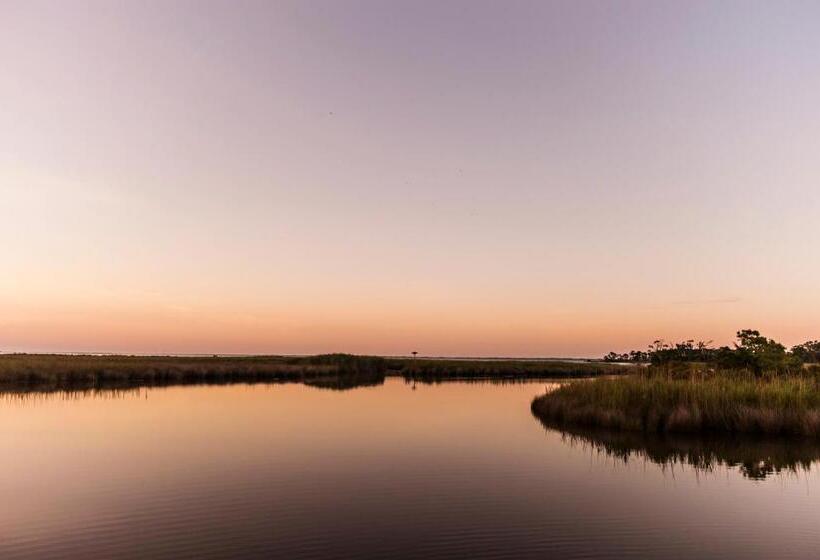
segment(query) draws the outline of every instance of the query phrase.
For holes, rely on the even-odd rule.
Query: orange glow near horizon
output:
[[[154,301],[136,305],[130,302],[98,301],[93,304],[60,305],[53,303],[7,305],[0,331],[4,346],[1,351],[89,351],[153,353],[309,354],[331,352],[395,355],[407,355],[412,349],[433,356],[597,357],[611,349],[643,348],[658,337],[668,340],[700,339],[722,344],[730,343],[739,328],[755,328],[790,345],[805,341],[807,333],[817,328],[815,316],[799,303],[788,309],[782,302],[778,309],[789,312],[790,322],[780,325],[770,319],[779,315],[745,302],[681,302],[635,305],[631,312],[600,301],[600,308],[580,309],[565,305],[531,307],[508,300],[500,302],[483,302],[472,305],[416,304],[402,308],[360,301],[347,308],[329,303],[300,307],[294,305],[256,309],[247,304],[227,307],[164,304]]]

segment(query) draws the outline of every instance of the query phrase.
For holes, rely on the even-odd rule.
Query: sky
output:
[[[69,351],[300,354],[339,351],[388,355],[593,357],[644,346],[656,339],[730,342],[739,328],[754,328],[789,345],[820,337],[820,6],[817,2],[539,1],[58,2],[0,0],[0,351]]]

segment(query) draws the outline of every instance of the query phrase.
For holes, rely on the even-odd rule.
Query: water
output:
[[[543,427],[528,411],[531,399],[545,390],[545,381],[502,385],[459,382],[412,387],[395,378],[381,386],[338,391],[294,384],[168,388],[81,396],[4,397],[0,402],[0,558],[111,559],[162,558],[817,558],[820,547],[820,483],[815,446],[759,442],[647,441],[610,434],[567,433]]]

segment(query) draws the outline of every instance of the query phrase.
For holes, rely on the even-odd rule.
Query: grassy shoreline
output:
[[[616,379],[598,379],[584,383],[570,383],[534,400],[531,411],[543,422],[558,426],[577,426],[652,433],[736,433],[820,437],[820,373],[815,369],[788,376],[756,376],[746,372],[695,370],[684,376],[671,376],[652,368],[640,374]]]
[[[438,359],[398,359],[391,362],[400,364],[399,374],[406,378],[429,382],[470,379],[527,379],[550,378],[576,378],[620,375],[632,371],[641,366],[620,365],[601,362],[585,361],[537,360],[517,360],[513,359],[481,360],[436,358]]]
[[[270,382],[302,382],[331,387],[342,379],[347,383],[373,384],[383,379],[386,364],[379,358],[340,355],[330,355],[303,357],[260,356],[246,357],[198,357],[90,355],[20,354],[0,354],[0,391],[45,391],[148,387],[193,384],[216,384]]]
[[[338,389],[381,384],[387,376],[398,376],[423,382],[434,382],[463,379],[521,379],[555,377],[585,377],[626,372],[629,368],[601,363],[519,360],[463,360],[390,358],[336,354],[299,357],[275,356],[230,357],[214,356],[210,357],[28,354],[0,354],[0,392],[46,391],[149,387],[174,385],[279,382],[300,382],[319,387]]]

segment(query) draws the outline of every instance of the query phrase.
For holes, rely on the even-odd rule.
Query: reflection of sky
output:
[[[0,274],[0,345],[3,349],[309,353],[323,351],[473,355],[588,355],[641,346],[655,338],[703,337],[725,343],[738,328],[758,328],[792,345],[818,335],[820,298],[815,287],[820,261],[814,246],[820,198],[820,146],[818,4],[798,2],[624,2],[559,2],[405,2],[250,3],[98,4],[11,2],[0,7],[0,132],[0,234],[4,274]]]
[[[294,385],[155,388],[108,398],[9,400],[0,401],[0,442],[7,458],[0,463],[1,527],[1,557],[151,558],[264,556],[465,558],[580,557],[813,557],[820,541],[816,528],[820,519],[814,491],[820,483],[815,466],[808,472],[752,483],[735,469],[696,473],[692,468],[663,468],[649,461],[624,462],[563,441],[558,432],[545,430],[529,411],[530,399],[544,391],[545,381],[509,385],[453,383],[412,387],[399,379],[388,379],[385,385],[339,392]]]

